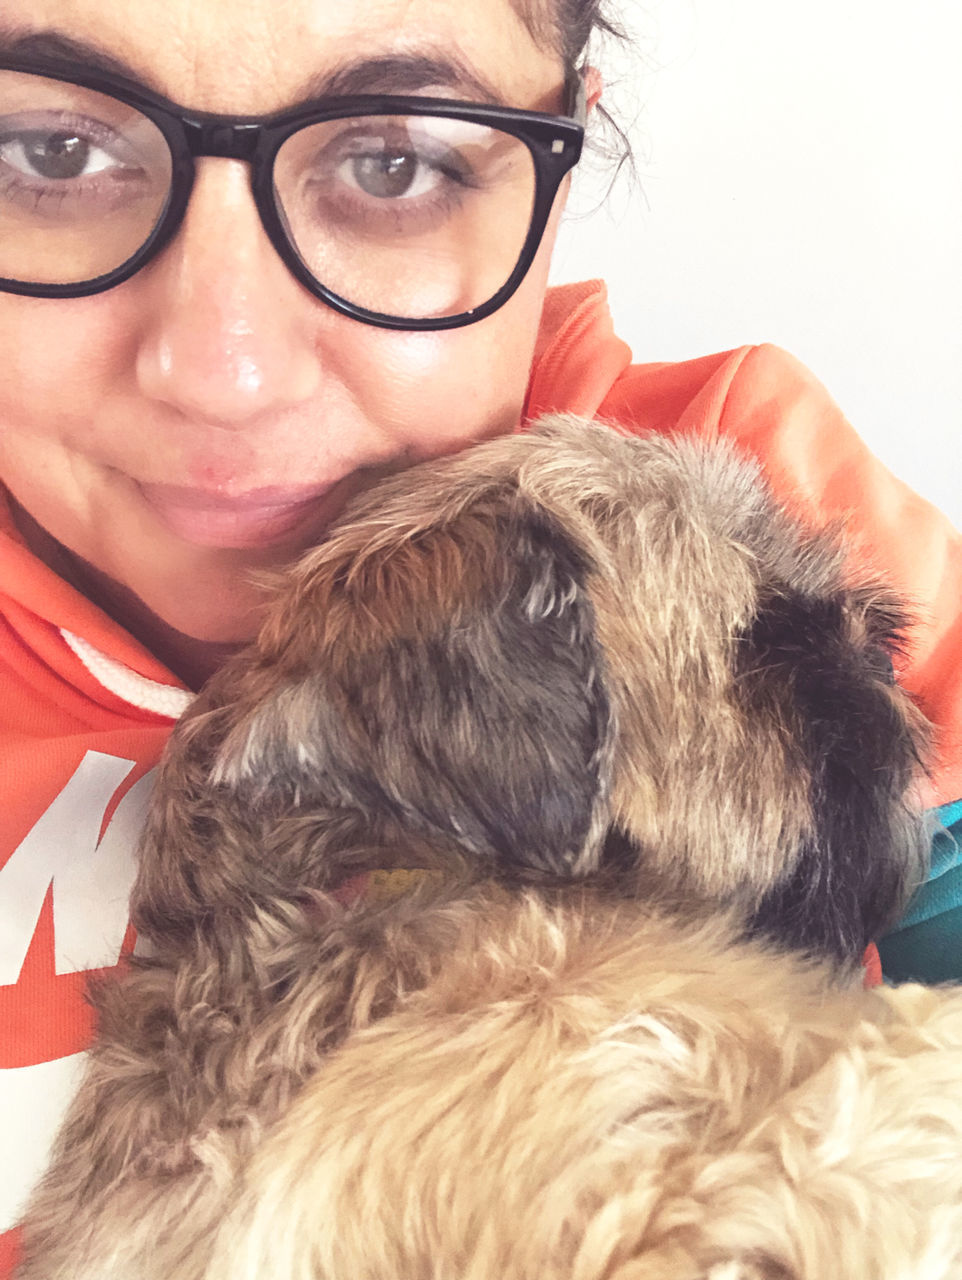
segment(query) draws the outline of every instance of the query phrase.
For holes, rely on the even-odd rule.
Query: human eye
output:
[[[353,192],[376,201],[418,200],[473,186],[476,176],[458,150],[440,144],[437,139],[406,130],[401,132],[354,133],[338,145],[329,159],[331,178]]]
[[[122,129],[98,119],[66,113],[44,112],[0,117],[0,199],[29,209],[31,213],[57,217],[68,213],[112,211],[153,192],[156,181],[151,154],[142,144],[139,116]]]
[[[45,180],[69,180],[105,170],[115,162],[108,151],[85,138],[79,130],[61,128],[53,130],[31,129],[9,135],[0,142],[0,158],[11,168],[29,177]]]
[[[321,150],[310,170],[310,193],[317,218],[352,227],[356,234],[419,235],[445,224],[477,189],[479,177],[468,154],[445,138],[434,121],[414,120],[362,121],[345,129]]]
[[[483,203],[504,186],[512,163],[506,163],[498,131],[471,121],[431,116],[364,116],[309,126],[287,141],[279,153],[275,171],[275,186],[287,217],[303,225],[336,225],[358,236],[422,235],[439,229]],[[519,142],[507,136],[511,158],[516,159]]]

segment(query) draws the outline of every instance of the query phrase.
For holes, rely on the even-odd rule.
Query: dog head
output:
[[[498,874],[580,879],[607,869],[633,884],[729,903],[787,943],[853,959],[897,910],[922,865],[922,829],[905,804],[925,742],[921,719],[892,678],[892,651],[904,622],[900,607],[883,588],[845,583],[838,547],[793,525],[770,498],[754,467],[723,446],[649,436],[629,439],[598,425],[554,418],[527,435],[499,439],[393,477],[361,498],[322,546],[306,555],[285,579],[255,648],[218,677],[176,731],[167,770],[179,803],[152,824],[183,859],[200,842],[204,866],[176,872],[198,902],[264,874],[265,840],[276,853],[271,884],[345,873],[343,858],[361,846],[418,866],[431,848]],[[236,861],[221,866],[211,848],[215,828]],[[275,833],[286,823],[304,837],[284,845]]]

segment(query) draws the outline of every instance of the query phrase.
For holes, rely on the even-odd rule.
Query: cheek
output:
[[[126,316],[120,293],[114,291],[87,299],[53,300],[23,298],[0,293],[0,348],[5,354],[0,366],[0,409],[5,423],[30,425],[47,434],[58,420],[92,414],[92,408],[120,389],[133,363],[135,347],[133,318]]]
[[[551,220],[540,251],[522,285],[505,306],[483,321],[458,329],[433,333],[404,333],[353,325],[349,335],[341,324],[337,346],[327,345],[326,361],[341,368],[343,380],[350,385],[366,419],[386,425],[399,451],[415,460],[436,456],[517,428],[522,415],[539,328],[559,208]]]
[[[363,361],[368,377],[359,367],[353,384],[364,387],[364,417],[388,426],[397,450],[414,459],[436,456],[472,442],[512,430],[519,420],[527,383],[527,363],[518,347],[526,342],[528,334],[510,334],[503,323],[486,329],[482,321],[478,326],[439,334],[391,334],[386,341],[377,336],[368,344],[378,349],[379,360],[365,359],[363,352],[357,352],[358,363]],[[505,360],[507,350],[517,353],[517,362]]]

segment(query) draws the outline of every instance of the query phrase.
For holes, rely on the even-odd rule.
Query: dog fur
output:
[[[436,910],[413,927],[412,947],[437,946],[437,976],[389,1017],[353,1034],[307,1086],[252,1160],[239,1203],[219,1235],[210,1280],[262,1280],[266,1277],[439,1280],[709,1280],[957,1280],[962,1271],[962,999],[915,987],[877,993],[831,990],[822,973],[743,945],[717,920],[694,925],[584,900],[559,907],[527,892],[520,900],[485,893]]]
[[[528,435],[495,441],[383,482],[283,580],[257,644],[214,679],[174,731],[151,810],[132,910],[149,953],[97,996],[101,1034],[51,1168],[27,1215],[24,1280],[363,1280],[570,1276],[579,1280],[799,1280],[961,1277],[962,1007],[958,994],[860,992],[851,984],[858,957],[924,874],[924,826],[909,801],[926,747],[924,722],[891,675],[903,610],[877,583],[847,583],[834,541],[800,531],[770,500],[753,467],[726,449],[555,419]],[[397,867],[418,872],[385,900],[356,890],[357,876]]]

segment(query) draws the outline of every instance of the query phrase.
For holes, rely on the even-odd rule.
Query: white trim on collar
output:
[[[148,679],[97,649],[87,641],[64,628],[60,628],[60,633],[68,646],[89,672],[104,688],[132,706],[175,720],[184,712],[195,696],[191,692]]]

